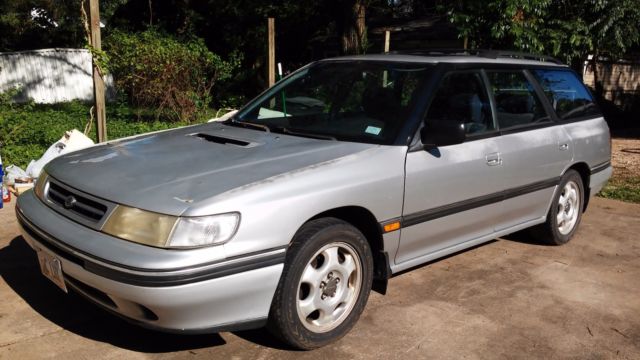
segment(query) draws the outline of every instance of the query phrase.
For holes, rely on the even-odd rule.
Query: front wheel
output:
[[[342,337],[355,325],[366,304],[372,284],[373,262],[370,248],[366,239],[358,229],[343,221],[333,218],[323,218],[306,223],[297,233],[289,249],[280,282],[276,291],[270,312],[268,328],[276,335],[294,347],[302,349],[312,349],[325,345]]]
[[[534,228],[534,232],[540,239],[551,245],[561,245],[567,243],[573,236],[576,232],[582,216],[584,200],[584,187],[581,176],[574,170],[568,170],[563,176],[554,197],[548,213],[546,222]]]

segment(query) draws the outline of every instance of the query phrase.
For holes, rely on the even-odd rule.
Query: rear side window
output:
[[[426,121],[435,120],[454,120],[464,122],[466,133],[470,135],[475,134],[480,134],[495,129],[491,112],[490,104],[484,83],[479,72],[471,71],[473,72],[453,72],[446,75],[442,81],[435,94],[428,112],[426,116]]]
[[[532,85],[522,71],[487,71],[496,104],[498,121],[500,129],[505,129],[542,122],[550,120],[543,107],[541,101],[538,97]]]
[[[542,87],[549,101],[560,119],[573,119],[588,116],[596,116],[600,114],[599,110],[592,97],[585,87],[573,72],[568,71],[558,70],[534,70],[533,74]]]

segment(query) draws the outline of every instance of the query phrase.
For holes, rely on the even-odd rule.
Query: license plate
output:
[[[60,288],[65,292],[67,292],[66,283],[65,285],[62,269],[61,261],[57,258],[43,251],[37,251],[37,254],[42,274],[49,279]]]

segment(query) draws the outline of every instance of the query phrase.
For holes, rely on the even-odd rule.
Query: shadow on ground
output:
[[[79,296],[70,292],[67,296],[40,273],[37,257],[33,251],[21,237],[15,237],[8,246],[0,249],[0,275],[13,290],[36,311],[45,318],[68,331],[93,340],[104,342],[129,350],[150,353],[159,353],[198,349],[226,344],[224,339],[217,334],[195,335],[180,335],[163,333],[145,329],[131,324],[95,306]],[[247,337],[258,343],[262,341],[271,342],[268,338],[264,341],[258,336],[252,336],[249,331]]]
[[[302,351],[297,349],[296,349],[283,342],[276,337],[270,334],[266,328],[259,329],[249,330],[234,332],[235,335],[247,341],[266,347],[279,350],[292,351]]]
[[[533,232],[529,229],[519,231],[501,237],[500,239],[521,243],[529,245],[540,246],[552,246],[546,243],[541,239],[536,237],[536,235],[532,233]]]
[[[11,288],[40,315],[64,329],[86,338],[111,344],[121,348],[144,353],[165,353],[214,347],[226,344],[225,340],[218,334],[190,335],[171,334],[145,329],[127,322],[101,309],[75,293],[65,294],[41,274],[36,254],[19,235],[13,239],[8,246],[0,249],[0,275]],[[254,344],[280,350],[294,350],[264,329],[259,329],[234,332],[236,336]],[[501,239],[533,245],[543,245],[526,231],[521,231],[504,237]],[[497,241],[496,239],[450,255],[399,273],[394,276],[401,276],[406,272],[431,265],[457,255]]]

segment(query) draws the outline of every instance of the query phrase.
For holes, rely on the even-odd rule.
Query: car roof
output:
[[[463,54],[457,55],[426,55],[410,54],[386,53],[384,54],[377,54],[359,55],[335,57],[322,60],[323,61],[339,61],[343,60],[364,61],[386,61],[436,64],[441,63],[453,63],[462,64],[466,63],[489,64],[501,64],[537,66],[544,65],[542,66],[568,67],[554,59],[541,56],[539,60],[526,59],[514,57],[503,56],[493,57],[474,55]]]

